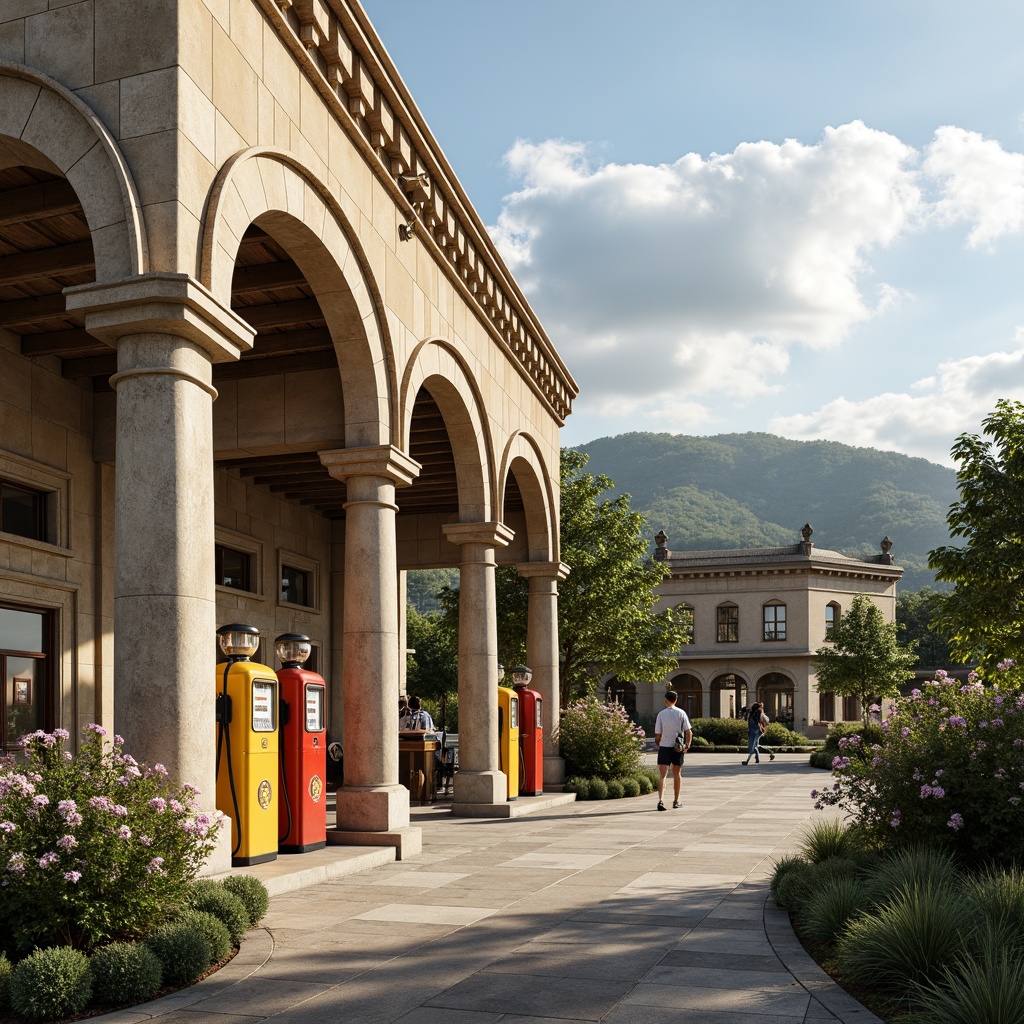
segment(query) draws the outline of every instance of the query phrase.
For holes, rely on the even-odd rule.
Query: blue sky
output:
[[[730,2],[555,0],[364,0],[364,6],[448,158],[582,390],[561,438],[568,445],[635,429],[703,434],[755,430],[901,451],[944,463],[957,433],[976,430],[999,397],[1024,398],[1024,10],[1020,3]]]

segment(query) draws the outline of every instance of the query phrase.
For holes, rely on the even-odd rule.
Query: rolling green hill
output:
[[[665,530],[672,550],[692,550],[781,545],[798,542],[800,527],[810,521],[816,544],[854,557],[878,553],[880,540],[888,534],[897,564],[906,569],[900,588],[904,592],[935,583],[927,564],[927,551],[949,542],[945,515],[957,495],[955,471],[923,459],[825,441],[795,441],[764,433],[727,434],[709,437],[646,433],[630,433],[598,439],[577,447],[591,456],[587,471],[611,477],[618,491],[632,494],[632,507],[646,515],[654,531]]]

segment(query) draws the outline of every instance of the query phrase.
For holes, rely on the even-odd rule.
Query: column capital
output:
[[[317,453],[321,462],[328,470],[332,478],[343,481],[355,477],[377,477],[390,479],[396,486],[408,486],[419,476],[422,466],[401,450],[391,445],[382,445],[370,447],[324,450]]]
[[[450,543],[457,545],[480,544],[496,547],[506,547],[515,536],[515,532],[501,522],[491,522],[463,523],[446,524],[442,526],[442,532]]]
[[[525,578],[546,578],[560,581],[565,579],[571,572],[569,565],[560,562],[531,562],[517,563],[516,568],[519,575]]]
[[[205,351],[213,362],[233,361],[252,348],[256,331],[230,309],[224,306],[202,285],[187,274],[154,272],[112,283],[92,283],[69,287],[64,290],[67,310],[83,314],[85,327],[93,336],[114,348],[122,337],[149,334],[164,334],[186,339]]]

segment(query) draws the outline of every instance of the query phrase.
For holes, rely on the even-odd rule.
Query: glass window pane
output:
[[[45,495],[4,482],[0,488],[0,529],[6,532],[31,539],[46,540],[45,531]]]
[[[32,652],[44,652],[44,614],[0,608],[0,650]]]
[[[310,573],[287,566],[282,566],[281,595],[282,601],[298,605],[311,606],[311,600]]]
[[[251,555],[218,544],[215,555],[216,565],[217,584],[223,586],[245,591],[251,591]]]
[[[7,656],[5,660],[5,733],[4,742],[7,747],[13,747],[20,737],[44,727],[44,660]]]

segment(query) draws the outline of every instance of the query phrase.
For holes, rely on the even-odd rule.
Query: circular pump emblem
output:
[[[309,794],[314,803],[318,802],[323,791],[323,783],[319,776],[313,775],[310,780],[309,785]]]
[[[262,780],[258,788],[257,796],[260,807],[265,810],[269,808],[272,797],[272,788],[269,780]]]

